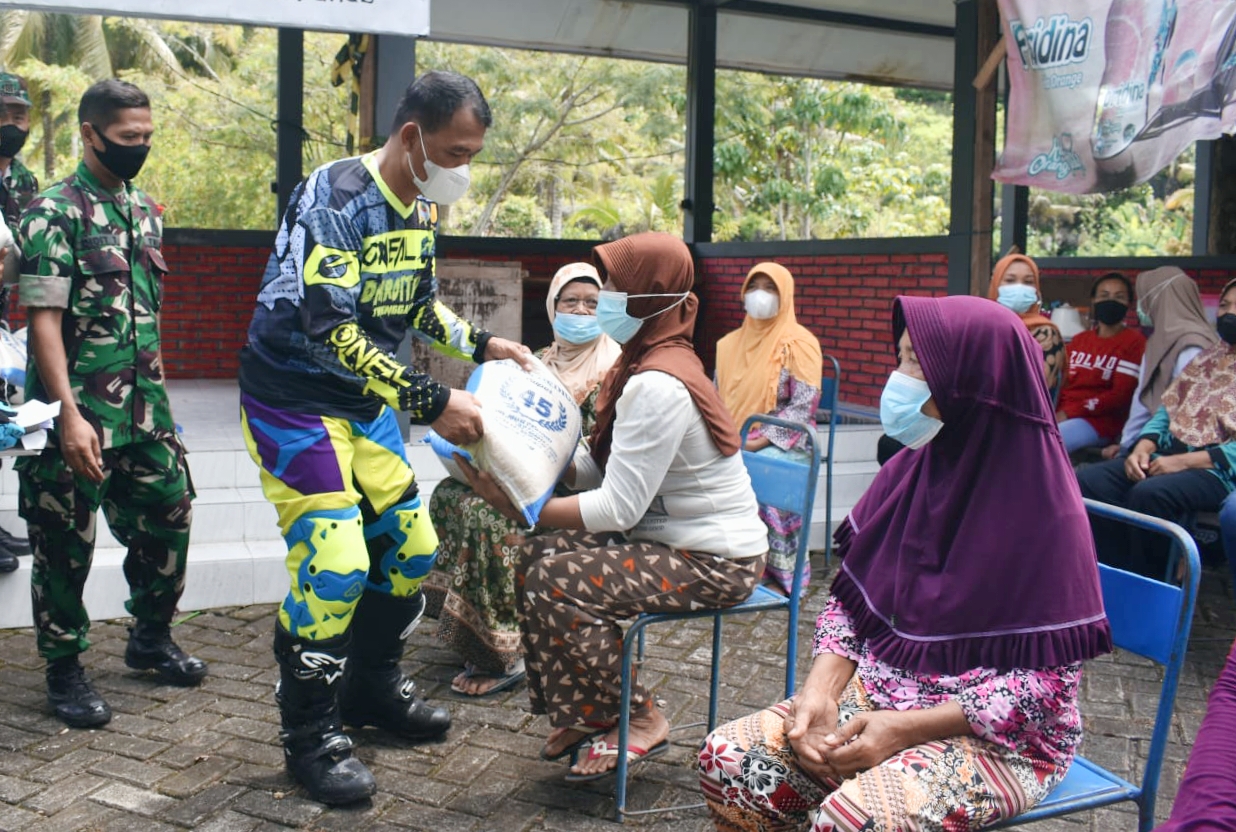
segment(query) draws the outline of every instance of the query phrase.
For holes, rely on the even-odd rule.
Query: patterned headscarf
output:
[[[1220,340],[1193,359],[1176,378],[1162,396],[1162,404],[1168,411],[1171,435],[1192,447],[1207,447],[1236,440],[1236,347]],[[1236,279],[1225,285],[1221,297],[1236,287]]]

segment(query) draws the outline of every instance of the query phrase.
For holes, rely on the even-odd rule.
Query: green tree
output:
[[[946,116],[932,108],[943,106],[899,100],[894,91],[855,84],[739,72],[718,73],[716,200],[722,214],[716,230],[720,239],[782,239],[940,233],[947,224],[948,159],[912,146],[916,122],[928,123],[931,132],[950,140]]]
[[[56,126],[75,105],[78,96],[69,95],[61,102],[55,92],[84,90],[83,79],[95,80],[113,76],[118,68],[179,68],[177,58],[155,24],[150,21],[136,18],[105,18],[94,15],[79,15],[13,10],[0,13],[0,64],[12,68],[26,76],[40,113],[45,178],[54,178],[56,153],[54,137]],[[63,72],[64,68],[76,68],[79,72]]]

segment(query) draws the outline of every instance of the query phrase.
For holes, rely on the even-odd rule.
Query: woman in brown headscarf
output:
[[[1224,287],[1219,306],[1220,334],[1224,335],[1187,364],[1162,394],[1160,406],[1142,429],[1128,456],[1079,469],[1078,480],[1084,496],[1168,520],[1179,520],[1199,511],[1216,511],[1236,486],[1236,343],[1231,316],[1236,314],[1236,279]],[[1157,534],[1129,530],[1126,525],[1093,519],[1096,544],[1100,561],[1153,577],[1162,576],[1167,559],[1169,542]]]
[[[691,345],[698,301],[691,291],[694,276],[691,255],[681,240],[669,234],[645,233],[597,247],[593,258],[606,283],[597,310],[602,330],[622,344],[622,356],[602,386],[591,452],[577,453],[566,479],[580,494],[548,501],[540,521],[557,528],[574,530],[528,541],[516,570],[524,590],[518,595],[532,711],[548,715],[553,728],[541,756],[557,760],[591,739],[589,751],[571,770],[567,780],[595,780],[616,767],[622,635],[619,622],[639,614],[733,605],[746,599],[758,582],[766,561],[767,535],[740,454],[738,432]],[[633,686],[629,755],[633,763],[667,750],[668,725],[646,688]],[[519,515],[491,478],[466,468],[475,489],[511,518]]]
[[[1111,446],[1103,456],[1113,458],[1119,450],[1129,451],[1151,417],[1159,408],[1163,394],[1171,383],[1198,354],[1218,341],[1215,331],[1207,319],[1196,283],[1180,268],[1168,266],[1141,273],[1136,280],[1137,313],[1142,326],[1154,328],[1148,339],[1139,372],[1139,382],[1122,435],[1120,446]]]
[[[437,638],[463,658],[464,670],[452,680],[452,691],[471,697],[497,693],[515,686],[526,676],[516,611],[515,554],[525,541],[525,523],[509,521],[464,483],[449,478],[434,488],[429,510],[439,540],[436,561],[423,586],[426,599],[426,615],[438,620]],[[602,280],[591,263],[574,263],[561,267],[551,281],[545,306],[554,331],[554,342],[536,355],[571,393],[580,409],[585,435],[592,429],[601,382],[620,355],[620,345],[600,332],[594,316]]]
[[[988,297],[1017,313],[1040,345],[1044,355],[1044,373],[1049,392],[1054,398],[1062,382],[1065,365],[1064,341],[1058,328],[1041,311],[1042,300],[1039,269],[1034,260],[1024,254],[1011,254],[1002,258],[995,264],[989,285]]]

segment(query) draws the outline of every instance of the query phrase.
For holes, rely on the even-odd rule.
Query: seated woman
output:
[[[989,285],[988,298],[1018,314],[1041,348],[1044,375],[1051,397],[1055,398],[1063,381],[1065,357],[1063,339],[1059,330],[1041,311],[1041,293],[1039,269],[1034,260],[1023,254],[1010,254],[1000,259],[994,266]]]
[[[1221,543],[1228,562],[1232,581],[1232,593],[1236,597],[1236,494],[1229,494],[1222,504],[1219,514],[1220,534]]]
[[[1127,454],[1160,404],[1162,396],[1172,382],[1197,355],[1217,342],[1215,331],[1207,320],[1197,285],[1186,273],[1175,267],[1162,267],[1137,275],[1137,314],[1142,327],[1154,327],[1148,338],[1139,371],[1138,384],[1119,443],[1108,446],[1104,451],[1105,458],[1113,459],[1122,451]]]
[[[1231,392],[1236,388],[1236,346],[1222,340],[1193,359],[1162,395],[1162,405],[1144,428],[1128,456],[1080,469],[1077,474],[1082,495],[1167,520],[1182,521],[1197,511],[1216,511],[1236,485],[1236,404]],[[1153,577],[1163,576],[1169,549],[1166,539],[1156,534],[1129,529],[1126,525],[1097,519],[1093,523],[1099,559],[1106,563]],[[1224,287],[1219,308],[1220,317],[1236,313],[1236,279]]]
[[[452,690],[465,695],[480,696],[511,688],[525,677],[516,610],[514,560],[524,541],[524,524],[507,520],[467,485],[454,480],[445,480],[434,489],[429,511],[439,538],[438,558],[423,587],[427,599],[426,614],[439,620],[437,637],[465,659],[464,670],[452,682]],[[599,330],[595,313],[601,280],[591,263],[573,263],[560,268],[551,282],[546,301],[547,313],[555,331],[553,344],[536,354],[572,393],[581,410],[584,436],[592,430],[601,381],[620,355],[620,346]]]
[[[767,534],[739,450],[739,434],[691,345],[698,302],[692,291],[693,258],[681,239],[665,233],[643,233],[595,248],[594,260],[606,283],[599,300],[598,317],[602,330],[623,345],[621,358],[602,386],[590,451],[577,452],[566,482],[584,493],[550,499],[540,514],[545,525],[572,530],[529,540],[520,553],[517,571],[518,600],[532,712],[547,715],[553,727],[541,756],[557,760],[591,739],[589,753],[572,768],[567,780],[592,780],[606,775],[616,764],[621,677],[622,621],[642,613],[729,606],[746,600],[758,582],[766,562]],[[631,760],[638,761],[666,750],[669,725],[645,687],[633,686],[629,741]],[[519,515],[493,479],[463,464],[476,491],[512,519]]]
[[[1234,642],[1224,667],[1210,694],[1208,705],[1176,796],[1168,822],[1156,828],[1156,832],[1236,832],[1236,642]]]
[[[716,354],[716,377],[721,396],[738,427],[752,414],[769,414],[790,421],[813,424],[821,393],[822,353],[817,337],[796,322],[794,303],[794,281],[789,271],[779,264],[768,262],[756,265],[748,275],[741,290],[747,314],[741,327],[718,340]],[[791,591],[802,520],[799,515],[760,505],[760,517],[769,528],[769,554],[765,575],[786,594]],[[748,433],[746,450],[770,454],[806,455],[803,449],[810,440],[801,432],[757,425]],[[802,586],[805,591],[810,579],[810,563],[804,561]]]
[[[1015,317],[969,296],[934,299],[902,297],[894,303],[894,335],[901,361],[882,394],[881,417],[885,430],[908,446],[888,461],[837,533],[840,571],[818,622],[812,669],[795,698],[722,727],[706,738],[699,757],[702,788],[717,830],[961,830],[987,827],[1033,807],[1063,778],[1075,755],[1083,730],[1077,702],[1081,663],[1111,648],[1086,515],[1041,382],[1041,349]]]
[[[1084,448],[1105,445],[1118,439],[1125,422],[1138,381],[1139,366],[1145,349],[1146,339],[1138,330],[1126,328],[1124,321],[1130,307],[1133,291],[1129,280],[1119,273],[1111,272],[1097,279],[1091,289],[1091,317],[1096,323],[1095,328],[1076,335],[1067,347],[1068,371],[1060,397],[1056,416],[1067,450],[1071,453]]]

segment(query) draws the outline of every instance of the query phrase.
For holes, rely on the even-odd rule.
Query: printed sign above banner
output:
[[[1111,191],[1148,180],[1193,142],[1236,132],[1236,3],[1231,0],[998,0],[1008,51],[1010,93],[1006,147],[993,175],[998,181],[1072,193]]]
[[[0,1],[0,7],[72,13],[210,21],[219,23],[246,24],[346,32],[362,32],[425,37],[429,32],[430,0],[197,0],[187,3],[182,0],[38,0]]]

